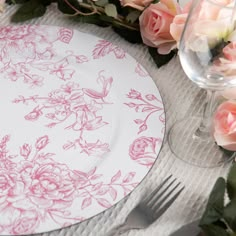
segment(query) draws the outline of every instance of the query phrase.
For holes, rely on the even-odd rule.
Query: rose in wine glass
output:
[[[179,55],[182,67],[189,79],[199,86],[207,91],[207,100],[205,106],[204,112],[202,117],[192,116],[194,117],[187,117],[182,120],[175,123],[168,134],[168,139],[170,147],[173,153],[179,158],[190,164],[202,167],[211,167],[218,166],[230,160],[229,152],[226,152],[216,144],[211,131],[213,109],[216,102],[216,97],[217,91],[219,91],[236,86],[236,39],[235,35],[236,15],[236,9],[233,1],[229,0],[195,0],[192,4],[181,37],[179,47]]]

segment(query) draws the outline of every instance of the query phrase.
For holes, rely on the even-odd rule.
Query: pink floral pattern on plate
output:
[[[53,45],[59,41],[68,45],[73,36],[73,30],[62,28],[59,30],[57,34],[51,32],[45,27],[41,27],[39,31],[39,26],[33,26],[29,25],[27,26],[20,26],[13,28],[9,26],[0,29],[0,72],[4,74],[4,77],[14,82],[21,79],[31,87],[42,86],[45,78],[37,73],[33,73],[32,69],[33,67],[43,71],[48,70],[50,74],[55,74],[59,79],[68,80],[72,78],[75,72],[76,71],[69,67],[72,62],[77,63],[81,63],[86,62],[90,59],[83,55],[74,55],[73,52],[67,52],[68,55],[55,62],[56,54]]]
[[[153,165],[156,159],[157,154],[156,147],[162,143],[162,139],[158,138],[148,137],[141,136],[133,141],[133,142],[130,146],[129,150],[129,154],[132,160],[136,161],[137,163],[145,166],[149,168]]]
[[[133,100],[135,100],[135,102],[125,103],[128,107],[135,109],[136,112],[141,112],[146,114],[144,119],[135,119],[134,121],[138,126],[139,124],[139,129],[138,134],[142,133],[143,132],[148,129],[148,125],[147,123],[149,118],[155,113],[160,112],[158,113],[159,119],[159,121],[163,123],[165,122],[164,111],[163,105],[161,100],[156,97],[156,96],[152,94],[148,94],[144,96],[138,91],[134,89],[131,89],[127,96],[129,98]]]
[[[141,77],[148,77],[149,76],[147,72],[148,71],[145,71],[143,67],[138,63],[137,64],[137,65],[135,69],[135,72]]]
[[[123,59],[125,57],[125,53],[124,50],[117,46],[112,44],[112,43],[105,40],[99,40],[99,41],[95,46],[94,50],[93,51],[93,57],[94,59],[98,59],[107,55],[113,53],[117,59]]]
[[[156,114],[160,122],[163,123],[163,127],[162,132],[164,132],[164,127],[165,121],[163,104],[161,100],[157,98],[154,94],[149,94],[143,95],[138,91],[134,89],[131,89],[127,96],[130,99],[134,100],[136,102],[123,103],[130,108],[135,110],[136,113],[140,112],[144,114],[144,119],[135,119],[134,122],[135,124],[139,125],[139,129],[138,134],[143,133],[149,129],[148,124],[148,119],[152,116]],[[141,136],[133,141],[129,148],[129,154],[132,160],[136,161],[138,164],[143,165],[149,168],[153,165],[156,159],[157,154],[163,141],[161,137],[151,137]]]
[[[154,83],[145,70],[131,57],[120,48],[105,40],[70,29],[57,27],[28,25],[29,26],[13,26],[0,28],[0,67],[1,79],[0,108],[2,112],[0,126],[0,235],[24,235],[48,231],[64,227],[87,219],[111,207],[134,189],[146,175],[156,159],[162,143],[165,116],[160,95]],[[145,80],[138,79],[145,76]],[[121,151],[126,154],[120,156]],[[111,55],[113,59],[111,64]]]
[[[24,143],[19,149],[19,153],[11,154],[7,149],[7,145],[10,140],[10,136],[6,135],[1,139],[0,146],[0,209],[2,220],[0,223],[0,232],[19,234],[35,233],[38,225],[48,220],[51,220],[60,227],[65,226],[65,223],[72,223],[79,222],[84,219],[82,216],[72,216],[68,208],[72,206],[76,198],[81,200],[81,204],[76,206],[82,210],[94,204],[98,204],[103,208],[109,208],[116,199],[119,190],[123,191],[125,197],[138,183],[132,181],[136,174],[135,172],[129,172],[125,177],[120,170],[107,182],[102,181],[103,174],[97,173],[97,168],[95,167],[87,173],[79,170],[70,169],[67,165],[55,161],[53,156],[57,154],[42,151],[49,145],[49,139],[47,135],[40,137],[33,143]]]
[[[17,103],[22,103],[26,105],[33,102],[34,108],[29,113],[24,116],[25,120],[35,122],[43,115],[51,121],[45,126],[52,128],[60,124],[65,123],[72,118],[72,123],[67,124],[63,129],[71,129],[79,134],[75,141],[70,141],[62,147],[68,149],[76,146],[80,147],[81,151],[86,153],[88,155],[97,155],[102,156],[104,153],[109,152],[109,144],[103,143],[99,140],[89,144],[83,136],[85,131],[92,131],[100,128],[109,123],[103,120],[102,116],[97,115],[98,111],[102,110],[104,105],[110,104],[105,100],[110,90],[113,81],[112,77],[106,78],[103,76],[101,71],[96,81],[100,84],[101,88],[99,92],[88,88],[80,88],[79,83],[68,83],[64,84],[58,89],[51,91],[47,96],[33,95],[35,96],[25,97],[21,94],[12,102]]]

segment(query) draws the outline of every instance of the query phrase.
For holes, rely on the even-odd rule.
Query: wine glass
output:
[[[202,117],[192,116],[194,117],[186,117],[182,120],[176,122],[172,127],[168,135],[168,141],[171,149],[175,156],[192,165],[203,167],[213,167],[218,166],[232,159],[233,152],[226,152],[216,144],[212,134],[212,117],[214,109],[216,105],[216,97],[219,91],[236,86],[236,42],[235,19],[236,12],[234,2],[229,0],[195,0],[192,4],[184,27],[179,46],[179,56],[182,67],[188,78],[200,87],[207,91],[207,99]],[[226,54],[227,50],[226,47],[231,48],[235,54],[235,61],[230,61]],[[235,49],[232,47],[235,39]]]

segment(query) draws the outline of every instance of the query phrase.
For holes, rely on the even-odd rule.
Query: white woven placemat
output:
[[[168,236],[182,225],[200,217],[204,209],[208,195],[216,179],[220,176],[224,176],[227,172],[228,166],[211,169],[207,169],[192,167],[177,159],[173,155],[170,150],[165,135],[165,140],[160,154],[155,164],[149,174],[135,190],[126,198],[110,209],[96,216],[91,219],[64,229],[40,234],[42,236],[105,236],[109,229],[123,222],[128,213],[139,201],[142,197],[153,189],[167,175],[172,174],[180,180],[185,185],[185,189],[180,196],[164,215],[146,230],[135,230],[123,235],[136,236],[141,236],[145,235],[152,236]],[[145,67],[157,85],[163,98],[166,114],[166,134],[173,123],[184,116],[201,112],[202,105],[204,100],[204,93],[186,77],[179,63],[178,57],[174,58],[166,65],[158,69],[150,56],[146,47],[142,45],[131,44],[120,37],[109,28],[103,28],[92,25],[79,23],[69,20],[58,11],[55,5],[51,5],[44,16],[38,19],[26,22],[26,24],[35,24],[54,25],[68,27],[98,36],[112,42],[125,50]],[[10,24],[10,17],[16,8],[13,6],[8,6],[5,11],[0,17],[0,26],[5,26]],[[187,153],[192,150],[186,150]]]

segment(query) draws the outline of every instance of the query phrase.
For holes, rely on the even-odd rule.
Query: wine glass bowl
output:
[[[230,38],[234,37],[235,19],[235,14],[234,3],[226,5],[221,4],[221,1],[207,0],[199,0],[194,2],[185,26],[181,39],[179,49],[179,54],[181,63],[184,70],[189,79],[195,83],[200,87],[207,89],[217,90],[221,90],[227,87],[231,87],[236,85],[236,72],[230,75],[230,71],[226,69],[229,65],[231,60],[224,55],[229,47],[229,42]]]
[[[204,107],[203,117],[192,116],[194,117],[186,117],[182,120],[175,123],[168,134],[168,139],[171,150],[177,157],[192,165],[203,167],[213,167],[221,165],[230,160],[229,152],[226,152],[216,144],[212,136],[212,116],[214,108],[216,105],[216,92],[236,86],[236,30],[235,32],[236,12],[234,2],[229,0],[194,0],[188,14],[179,45],[179,55],[181,64],[184,71],[188,78],[201,88],[207,90],[207,100]]]

